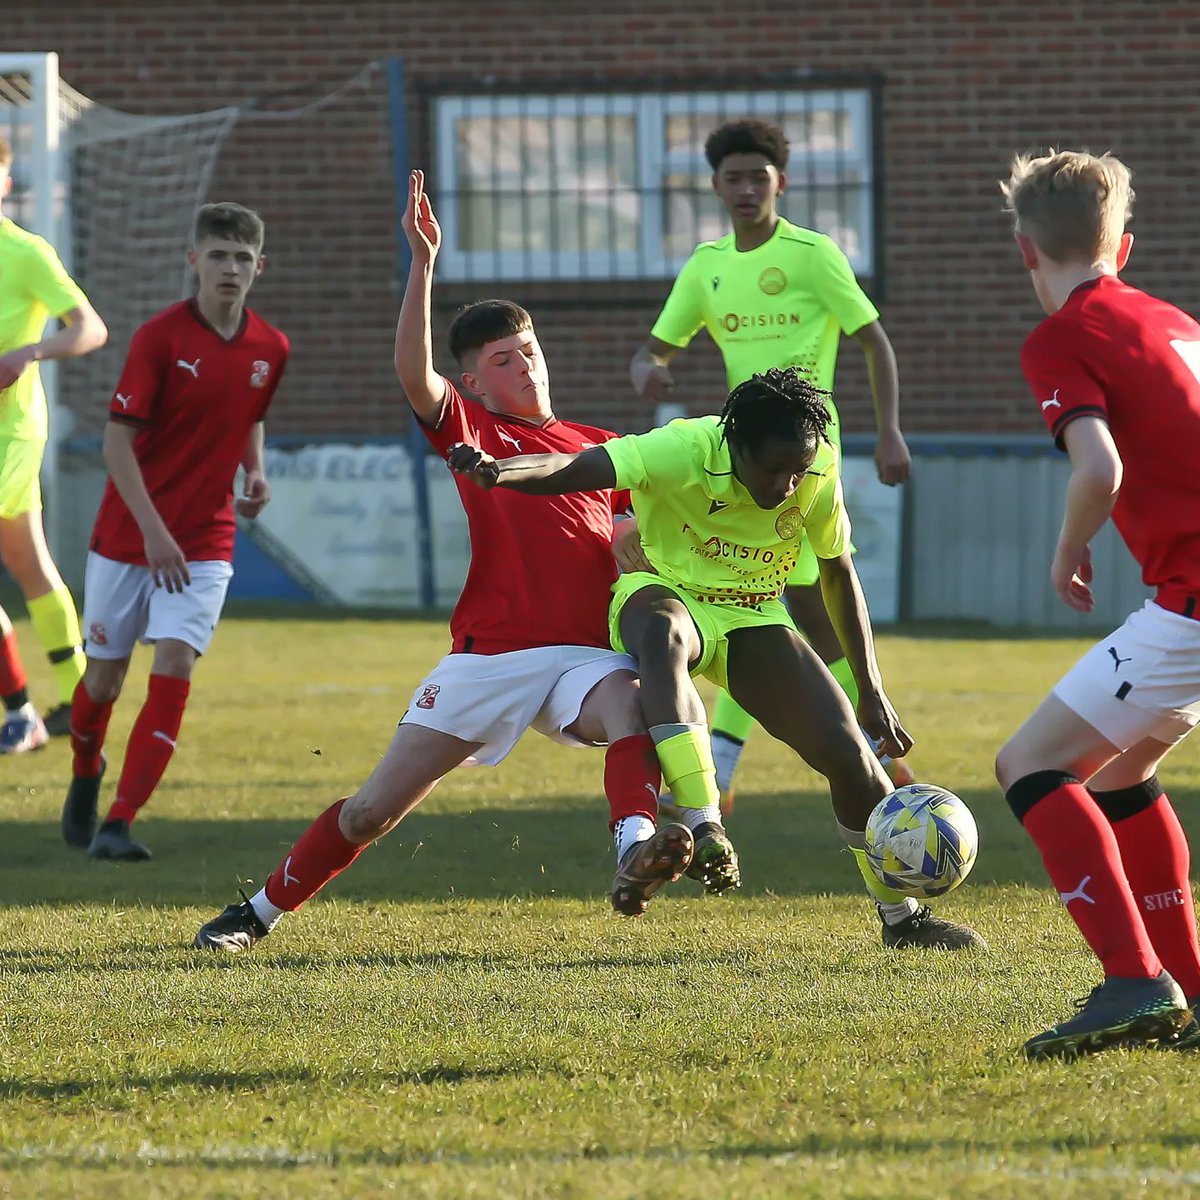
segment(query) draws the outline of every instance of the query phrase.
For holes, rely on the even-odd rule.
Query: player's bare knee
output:
[[[83,680],[84,688],[93,702],[99,704],[113,703],[120,696],[129,660],[110,660],[88,659]]]
[[[198,655],[193,647],[175,639],[164,639],[156,644],[155,648],[153,669],[156,674],[164,674],[185,680],[191,678]]]
[[[685,614],[667,607],[651,610],[643,619],[641,643],[643,659],[648,654],[675,664],[681,662],[686,667],[691,647],[692,633]]]
[[[361,845],[381,837],[398,823],[401,815],[385,803],[380,803],[380,798],[360,791],[345,801],[339,814],[339,830],[346,839],[354,844]]]

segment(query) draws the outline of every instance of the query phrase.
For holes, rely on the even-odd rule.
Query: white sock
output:
[[[708,823],[722,825],[721,813],[719,804],[711,804],[700,808],[695,808],[680,806],[680,821],[688,827],[693,833],[701,824]]]
[[[730,790],[735,772],[744,747],[744,742],[731,738],[719,731],[712,731],[711,744],[718,788],[723,794]]]
[[[618,864],[622,861],[630,848],[652,837],[656,829],[655,823],[649,818],[640,814],[617,820],[613,832]]]
[[[909,896],[896,903],[885,903],[877,901],[879,909],[886,924],[891,925],[900,924],[918,910],[919,906],[916,900]]]
[[[266,895],[265,887],[250,899],[250,903],[256,915],[268,930],[271,930],[288,911],[279,908],[270,902]]]

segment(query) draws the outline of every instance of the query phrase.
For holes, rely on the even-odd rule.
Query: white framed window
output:
[[[791,221],[833,236],[861,277],[876,275],[873,103],[868,86],[619,94],[441,95],[433,97],[433,129],[437,164],[435,197],[445,239],[439,262],[443,278],[454,280],[598,280],[672,277],[698,243],[727,233],[728,219],[711,189],[702,143],[716,124],[741,116],[759,116],[782,126],[790,144],[787,187],[779,208]]]

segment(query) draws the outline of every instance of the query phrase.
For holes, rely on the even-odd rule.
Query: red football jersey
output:
[[[253,426],[264,418],[282,376],[290,350],[286,336],[247,309],[238,332],[227,342],[208,324],[194,301],[181,301],[143,324],[132,337],[126,362],[110,403],[109,418],[138,428],[133,445],[149,495],[167,527],[189,561],[232,560],[235,531],[231,488]],[[110,478],[99,509],[90,546],[100,555],[126,563],[146,564],[142,533]]]
[[[457,478],[458,491],[468,519],[471,559],[467,579],[450,621],[454,651],[489,654],[553,645],[609,646],[607,619],[611,587],[618,574],[611,550],[614,513],[628,509],[628,493],[607,490],[559,496],[534,496],[499,487],[486,492],[471,480]],[[427,437],[443,458],[454,443],[470,444],[497,458],[534,453],[574,453],[618,436],[608,431],[555,419],[542,426],[496,414],[474,400],[465,400],[448,380],[443,417],[435,430],[422,426]]]
[[[1094,416],[1106,420],[1123,463],[1123,480],[1113,512],[1113,522],[1142,569],[1144,583],[1158,590],[1158,600],[1173,611],[1182,611],[1188,598],[1200,596],[1200,325],[1188,314],[1109,275],[1077,286],[1061,309],[1033,329],[1022,350],[1022,367],[1049,429],[1062,449],[1062,431],[1077,417]]]

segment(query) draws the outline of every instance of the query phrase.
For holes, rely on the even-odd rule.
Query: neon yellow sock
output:
[[[722,689],[718,693],[713,712],[712,729],[714,733],[722,733],[739,742],[745,742],[754,726],[754,719],[732,697],[728,692]]]
[[[720,803],[720,794],[717,786],[710,742],[707,731],[703,726],[692,726],[657,743],[655,747],[662,770],[664,784],[677,805],[688,808],[702,808]]]
[[[857,709],[859,698],[859,691],[851,667],[847,658],[843,657],[826,666],[836,681],[849,698],[852,708]]]
[[[86,666],[79,621],[75,605],[68,589],[64,587],[27,602],[27,608],[36,634],[51,664],[59,694],[60,702],[69,704]]]
[[[896,904],[905,900],[904,894],[883,884],[870,866],[865,849],[850,847],[869,893],[882,903],[889,904]]]

